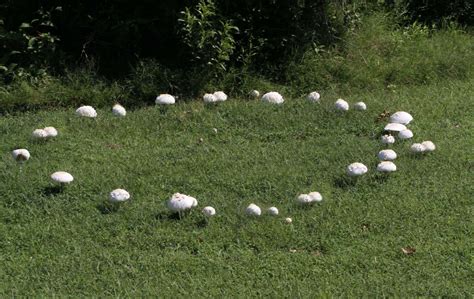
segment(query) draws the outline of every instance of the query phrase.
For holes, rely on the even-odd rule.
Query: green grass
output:
[[[99,110],[98,119],[76,118],[73,109],[35,112],[0,118],[0,191],[0,296],[77,296],[248,297],[252,296],[301,297],[328,294],[339,296],[436,296],[467,297],[473,294],[473,178],[474,80],[448,82],[425,86],[349,94],[322,93],[323,103],[316,106],[301,99],[288,99],[282,106],[232,99],[217,106],[205,106],[200,102],[180,103],[165,110],[153,107],[132,111],[123,119],[114,118],[108,110]],[[377,152],[382,148],[377,137],[385,123],[374,121],[384,109],[409,111],[416,119],[409,126],[415,133],[413,143],[431,139],[438,147],[434,153],[417,158],[409,153],[410,142],[397,142],[393,147],[400,156],[396,161],[398,171],[386,177],[376,174]],[[163,203],[174,191],[189,194],[199,199],[199,208],[180,220],[172,218]],[[126,188],[133,197],[116,212],[107,213],[103,206],[111,189]],[[50,173],[63,169],[74,175],[75,181],[61,193],[51,192]],[[253,202],[265,209],[273,205],[280,209],[280,216],[251,219],[243,215],[244,207]],[[349,111],[346,115],[332,111],[333,103],[340,95],[352,103],[362,100],[369,106],[366,112]],[[369,173],[352,186],[345,179],[345,166],[358,160],[369,166]],[[297,194],[318,190],[324,197],[323,202],[311,208],[299,208],[293,200]],[[61,134],[55,139],[41,144],[30,140],[32,129],[55,125]],[[27,147],[33,157],[21,167],[12,160],[10,151],[19,147]],[[215,206],[218,215],[205,226],[199,209],[207,205]],[[416,253],[407,257],[400,250],[407,246],[416,247]],[[283,219],[293,217],[293,225],[285,224]]]

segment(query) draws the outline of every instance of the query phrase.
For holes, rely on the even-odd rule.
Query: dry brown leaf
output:
[[[416,252],[416,248],[412,247],[408,247],[410,246],[403,248],[401,248],[401,249],[403,253],[407,255],[411,255],[415,253]]]

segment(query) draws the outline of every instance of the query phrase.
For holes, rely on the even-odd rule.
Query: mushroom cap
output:
[[[411,152],[417,153],[421,153],[426,151],[426,147],[421,143],[415,143],[413,144],[412,144],[410,148]]]
[[[434,151],[436,148],[435,144],[431,141],[423,141],[421,144],[425,147],[425,151],[430,152]]]
[[[394,136],[388,135],[382,135],[381,138],[381,142],[384,144],[391,144],[395,143],[395,139]]]
[[[287,224],[291,224],[292,222],[292,218],[288,217],[286,219],[285,217],[285,221]]]
[[[35,129],[32,133],[32,137],[36,139],[44,139],[48,137],[48,133],[43,129]]]
[[[112,110],[113,115],[120,117],[122,117],[126,116],[126,109],[122,106],[119,104],[115,104],[112,109]]]
[[[394,160],[398,157],[397,156],[396,152],[390,149],[385,149],[387,150],[381,150],[378,154],[378,158],[382,161],[389,161]]]
[[[178,193],[176,193],[172,195],[172,196],[166,203],[169,210],[173,212],[180,212],[191,208],[197,206],[197,200],[193,197],[184,194]]]
[[[26,149],[15,149],[17,150],[13,150],[12,153],[13,158],[17,161],[25,161],[29,160],[30,156],[30,154],[28,150]]]
[[[295,199],[297,203],[302,204],[308,204],[312,202],[312,201],[311,197],[307,194],[301,194]]]
[[[64,184],[72,182],[74,178],[73,177],[70,173],[62,171],[56,171],[58,172],[55,172],[51,175],[51,179],[55,182]]]
[[[407,129],[405,125],[398,123],[388,123],[384,128],[385,131],[392,131],[399,132]]]
[[[271,207],[267,209],[268,214],[273,215],[271,216],[275,216],[279,214],[279,210],[275,207]]]
[[[354,162],[347,167],[347,174],[350,176],[360,176],[366,173],[367,173],[368,169],[365,165],[359,162]]]
[[[320,102],[320,94],[318,92],[314,91],[310,93],[309,93],[307,97],[307,101],[308,100],[311,102]]]
[[[126,190],[122,189],[115,189],[109,194],[109,198],[110,202],[114,203],[127,201],[130,197],[130,195]]]
[[[413,132],[411,130],[407,129],[405,130],[403,130],[398,133],[398,137],[401,139],[409,139],[413,137]]]
[[[250,96],[254,98],[258,98],[260,94],[261,93],[257,90],[252,90],[249,94]]]
[[[46,133],[48,138],[49,137],[56,137],[58,134],[58,132],[56,128],[52,127],[46,127],[43,129]]]
[[[223,91],[217,91],[213,93],[214,97],[218,100],[216,101],[225,101],[229,98],[228,97]]]
[[[216,213],[215,209],[214,208],[210,206],[207,206],[203,208],[202,212],[205,216],[210,217],[214,216]]]
[[[311,192],[307,195],[310,197],[312,203],[313,202],[321,202],[323,200],[322,195],[318,192]]]
[[[168,105],[175,104],[175,99],[172,95],[168,94],[161,94],[156,98],[155,103],[161,105]]]
[[[363,111],[367,109],[367,107],[365,103],[363,102],[358,102],[354,104],[354,109],[356,110]]]
[[[86,117],[93,118],[97,117],[97,113],[95,109],[91,106],[81,106],[76,110],[76,114],[82,117]]]
[[[207,93],[203,97],[203,101],[206,103],[214,103],[218,101],[216,97],[215,96],[215,95]]]
[[[349,105],[346,101],[342,99],[338,99],[335,103],[335,106],[336,110],[343,111],[348,111],[349,109]]]
[[[261,214],[261,208],[256,205],[252,203],[246,208],[246,210],[245,211],[247,215],[252,216],[260,216]]]
[[[393,123],[398,123],[406,125],[410,123],[413,119],[413,118],[409,113],[402,111],[398,111],[390,116],[390,122]]]
[[[389,161],[383,161],[379,163],[377,167],[377,171],[382,172],[392,172],[396,171],[397,167],[396,166],[393,162]]]
[[[265,93],[262,97],[262,101],[275,104],[281,104],[285,101],[284,100],[281,94],[277,92],[272,91],[272,92]]]

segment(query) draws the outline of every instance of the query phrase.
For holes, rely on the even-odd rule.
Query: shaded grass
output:
[[[253,101],[230,100],[217,106],[205,106],[202,102],[182,103],[165,110],[151,107],[131,112],[124,119],[114,118],[108,110],[100,110],[98,119],[77,118],[72,110],[44,111],[0,118],[0,189],[2,193],[0,201],[0,294],[27,296],[43,295],[124,296],[310,296],[326,294],[352,296],[396,295],[405,296],[468,296],[473,292],[472,233],[473,109],[468,100],[474,95],[474,83],[470,82],[449,82],[414,88],[397,88],[396,92],[380,90],[361,94],[323,93],[323,104],[315,105],[300,99],[289,99],[280,107]],[[390,111],[407,110],[413,115],[414,142],[433,140],[438,151],[420,158],[409,154],[410,142],[397,142],[393,147],[399,157],[396,161],[398,171],[387,177],[375,173],[378,152],[382,147],[377,139],[385,122],[377,123],[375,118],[385,109]],[[198,198],[200,208],[209,205],[216,207],[217,215],[205,226],[198,208],[180,220],[165,210],[164,202],[174,191],[189,194]],[[57,170],[69,171],[76,179],[60,192],[44,192],[52,187],[48,175]],[[280,216],[249,219],[242,213],[251,201],[265,209],[274,205],[280,209]],[[116,188],[126,188],[133,199],[113,212],[105,203],[109,192]],[[340,95],[352,103],[362,100],[369,106],[366,112],[350,111],[344,115],[333,111],[333,103]],[[48,142],[38,143],[28,139],[34,127],[57,126],[60,136]],[[322,203],[310,208],[297,207],[293,201],[295,195],[317,190],[325,197]],[[345,166],[356,161],[369,165],[369,173],[355,182],[346,182],[344,174]],[[20,169],[10,157],[10,151],[18,147],[27,147],[33,157]],[[413,256],[405,256],[400,250],[408,245],[417,249]],[[283,223],[286,216],[293,217],[293,225]]]

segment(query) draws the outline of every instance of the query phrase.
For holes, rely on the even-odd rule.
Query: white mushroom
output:
[[[312,198],[307,194],[301,194],[296,198],[296,202],[300,204],[307,204],[312,203]]]
[[[54,172],[51,176],[51,178],[53,181],[62,185],[67,184],[73,181],[74,178],[73,177],[70,173],[62,171],[56,171],[58,172]]]
[[[285,217],[285,221],[287,224],[291,224],[292,222],[292,218],[288,217],[286,219]]]
[[[410,123],[413,119],[413,118],[409,113],[402,111],[398,111],[390,116],[390,122],[393,123],[398,123],[406,125]]]
[[[228,97],[223,91],[217,91],[213,93],[213,94],[217,101],[225,101],[229,98]]]
[[[168,94],[161,94],[156,98],[155,103],[161,105],[170,105],[175,104],[175,99],[172,95]]]
[[[426,151],[426,149],[424,145],[420,143],[416,143],[412,144],[410,148],[411,152],[416,153],[421,153]]]
[[[32,137],[35,139],[46,139],[48,137],[48,133],[43,129],[35,129],[32,134]]]
[[[389,135],[382,135],[381,138],[381,142],[384,144],[391,144],[395,143],[395,138],[393,136]]]
[[[398,123],[388,123],[384,128],[385,131],[399,132],[407,129],[405,125]]]
[[[94,118],[97,117],[97,113],[95,109],[91,106],[81,106],[76,110],[76,114],[82,117]]]
[[[382,161],[391,161],[396,159],[397,157],[397,156],[396,152],[390,149],[386,149],[388,150],[381,150],[378,154],[378,158]]]
[[[203,208],[202,213],[207,217],[211,217],[215,215],[216,213],[215,209],[214,208],[210,206],[207,206]]]
[[[268,92],[262,96],[262,101],[275,104],[282,104],[284,101],[282,95],[277,92]]]
[[[368,169],[365,165],[359,162],[354,162],[348,166],[346,171],[349,176],[360,176],[366,173],[367,173]]]
[[[109,201],[113,203],[118,203],[126,201],[130,198],[130,195],[126,190],[122,189],[114,189],[109,195]]]
[[[411,130],[407,129],[405,130],[403,130],[398,133],[398,137],[401,139],[409,139],[413,137],[413,132]]]
[[[126,116],[126,109],[122,106],[119,104],[115,104],[112,109],[112,110],[113,115],[120,117],[122,117]]]
[[[268,214],[273,215],[271,216],[275,216],[279,214],[279,210],[275,207],[271,207],[267,209]]]
[[[247,207],[245,211],[247,215],[252,216],[260,216],[261,214],[261,208],[256,205],[252,203]]]
[[[431,141],[423,141],[421,144],[425,147],[425,151],[427,152],[431,152],[435,150],[436,148],[435,144]]]
[[[46,127],[43,129],[46,133],[47,135],[47,139],[48,138],[56,137],[58,134],[58,132],[56,128],[52,127]]]
[[[258,98],[260,94],[261,93],[257,90],[253,90],[249,93],[250,97],[254,98]]]
[[[349,109],[349,105],[346,101],[342,99],[338,99],[335,103],[335,106],[336,110],[343,111],[348,111]]]
[[[216,97],[212,94],[211,94],[208,93],[203,96],[203,101],[206,103],[214,103],[218,101]]]
[[[320,94],[318,92],[314,91],[314,92],[309,93],[307,97],[308,101],[313,102],[320,102]]]
[[[17,149],[12,151],[12,155],[15,160],[19,162],[21,162],[29,160],[30,156],[30,154],[28,150],[26,149]]]
[[[392,172],[396,171],[397,167],[396,166],[393,162],[389,161],[383,161],[379,163],[377,167],[377,171],[386,173],[391,172]]]
[[[321,202],[323,200],[322,195],[318,192],[311,192],[307,195],[310,197],[312,203],[313,202]]]
[[[367,109],[366,104],[363,102],[358,102],[354,104],[354,108],[355,110],[364,111]]]
[[[167,208],[173,212],[182,212],[186,210],[188,210],[196,206],[197,206],[197,200],[193,197],[184,194],[176,193],[172,195],[172,196],[167,202]]]

